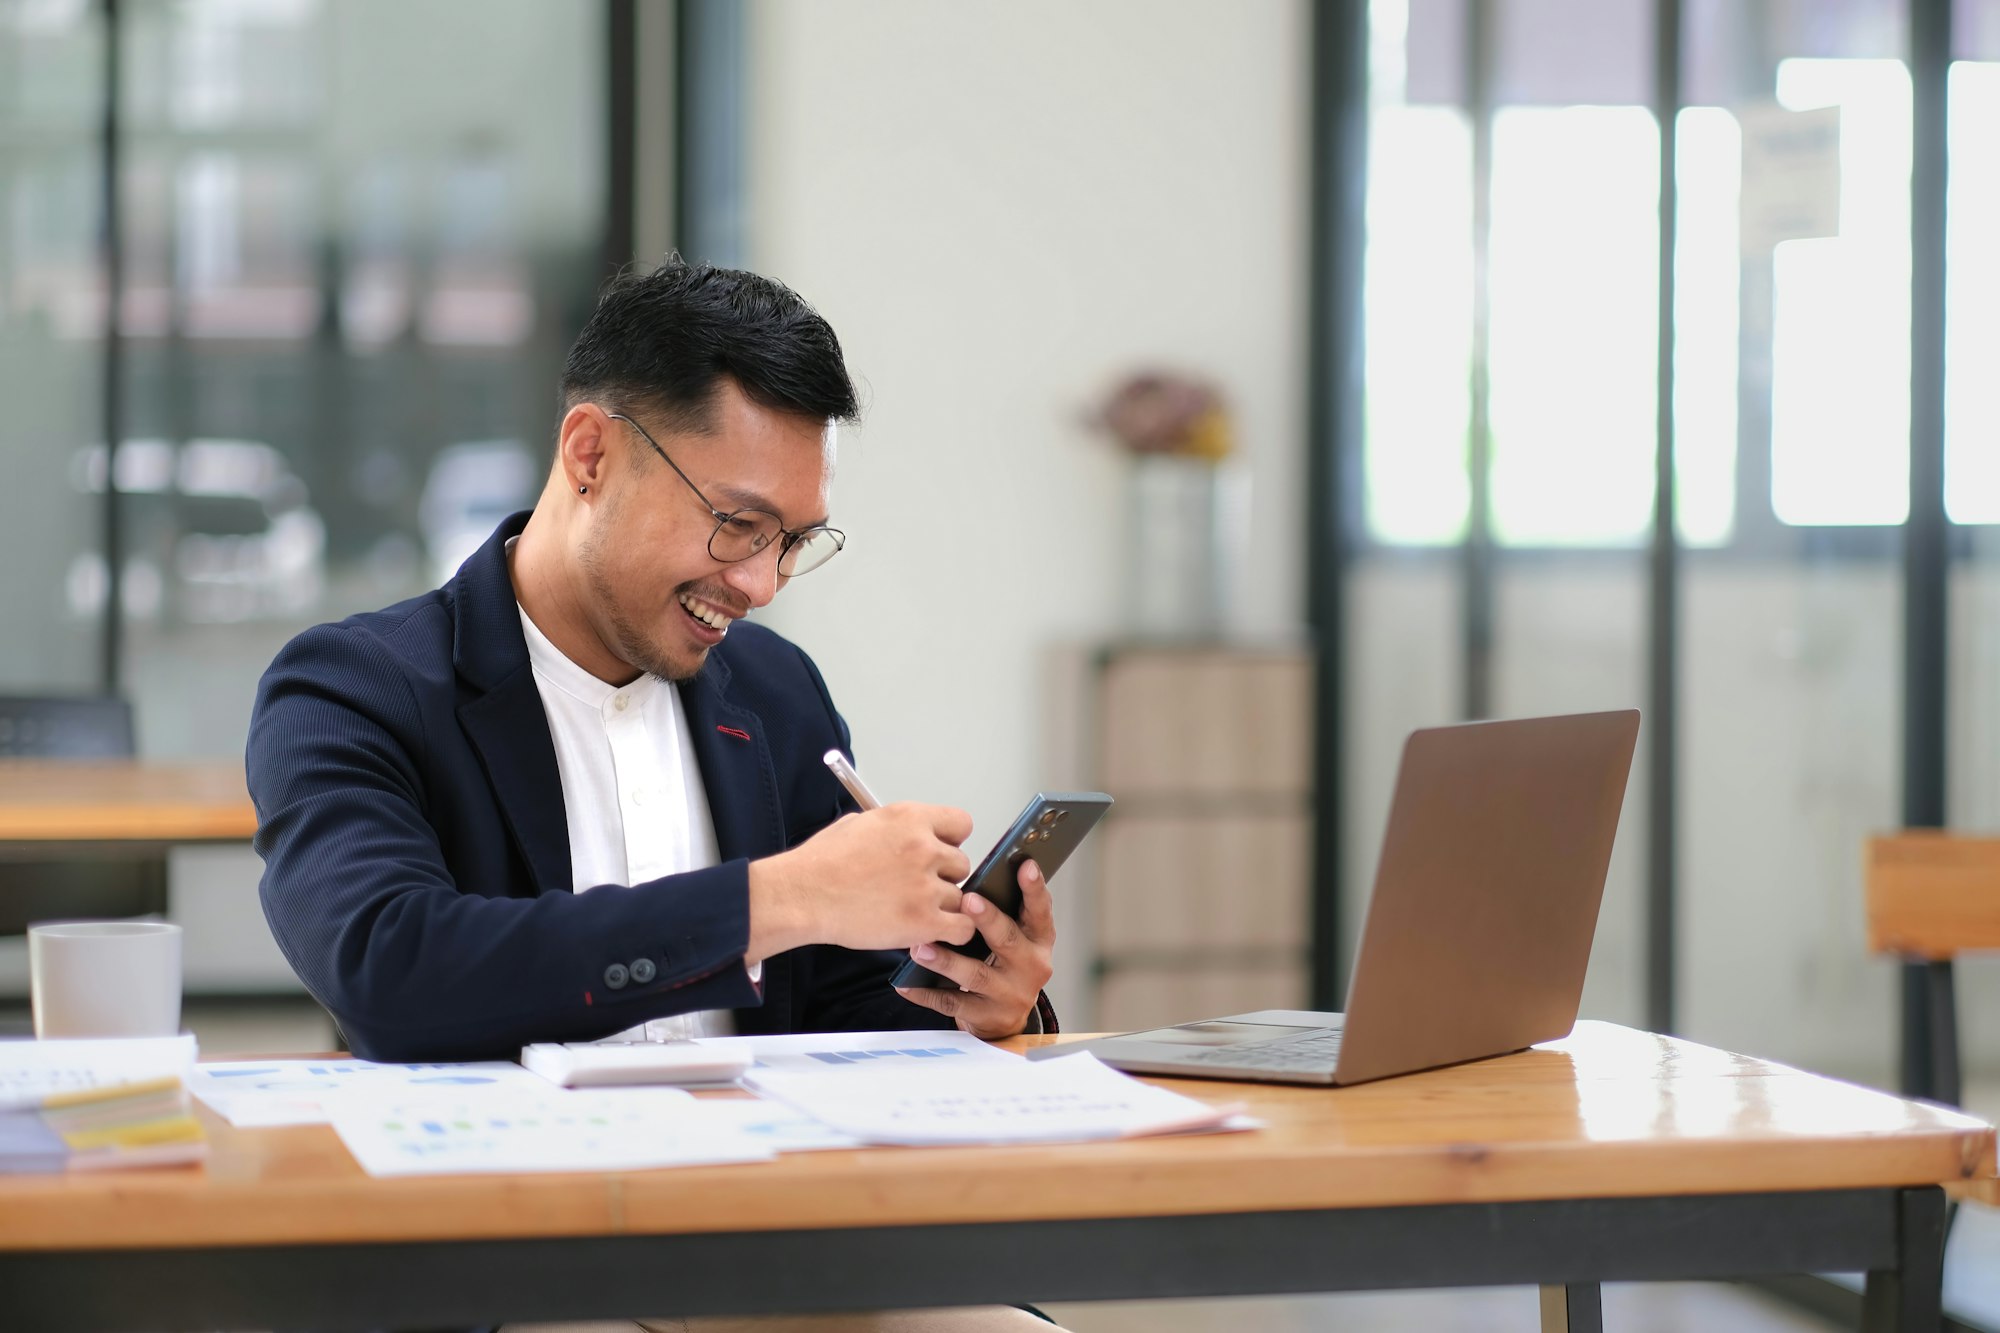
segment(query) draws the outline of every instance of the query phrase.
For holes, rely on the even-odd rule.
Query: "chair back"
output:
[[[64,859],[0,862],[0,936],[20,935],[31,922],[62,918],[114,918],[163,913],[167,908],[165,860],[157,856],[138,860]],[[0,759],[86,760],[131,757],[135,752],[133,712],[129,701],[115,696],[58,697],[0,696]]]
[[[0,759],[124,759],[132,757],[132,704],[110,695],[74,698],[37,698],[20,695],[0,695]]]
[[[1976,837],[1935,830],[1913,830],[1869,839],[1865,864],[1865,894],[1869,949],[1916,960],[1944,961],[1968,951],[2000,950],[2000,837]]]

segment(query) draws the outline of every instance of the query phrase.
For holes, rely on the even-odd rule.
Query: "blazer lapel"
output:
[[[695,678],[681,686],[682,698],[716,833],[720,859],[758,858],[784,849],[782,814],[774,770],[760,716],[728,700],[729,668],[722,659],[713,653]]]
[[[516,844],[541,890],[574,891],[561,779],[547,720],[532,671],[508,564],[506,543],[526,526],[527,512],[509,517],[461,569],[452,584],[455,625],[454,665],[469,694],[457,709],[459,721],[480,757]]]
[[[712,651],[700,674],[681,686],[682,699],[716,834],[719,857],[725,862],[738,858],[756,859],[784,849],[783,815],[763,724],[757,713],[732,703],[726,695],[730,674],[726,661]],[[793,970],[791,956],[783,954],[764,960],[762,979],[763,1005],[735,1011],[736,1030],[744,1035],[792,1031]]]
[[[517,846],[542,890],[573,891],[571,859],[560,773],[546,719],[531,668],[524,665],[514,677],[458,709],[460,722],[479,754]]]

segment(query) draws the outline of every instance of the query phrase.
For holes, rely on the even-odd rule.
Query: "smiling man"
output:
[[[856,395],[831,327],[785,286],[757,275],[671,261],[650,274],[621,277],[607,288],[565,363],[554,462],[534,510],[508,519],[443,588],[398,605],[306,631],[280,653],[259,687],[247,753],[266,915],[287,958],[360,1056],[398,1061],[513,1057],[528,1042],[952,1026],[992,1039],[1052,1021],[1043,997],[1054,933],[1047,889],[1030,863],[1019,923],[960,890],[971,820],[959,809],[908,803],[859,814],[820,759],[850,738],[811,659],[747,617],[840,551],[845,537],[829,523],[835,428],[856,416]],[[887,980],[907,949],[965,990],[896,992]],[[992,952],[984,964],[929,945],[969,940],[977,928]]]

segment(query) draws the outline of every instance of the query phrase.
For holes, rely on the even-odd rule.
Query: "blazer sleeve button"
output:
[[[627,967],[620,963],[613,963],[606,968],[603,976],[604,984],[611,990],[621,989],[626,985],[629,979],[629,973]]]
[[[657,975],[656,965],[650,958],[640,958],[632,961],[629,967],[630,982],[639,985],[645,985],[651,983]]]

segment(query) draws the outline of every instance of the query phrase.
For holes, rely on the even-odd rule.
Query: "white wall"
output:
[[[1125,459],[1081,424],[1082,413],[1123,373],[1160,363],[1214,378],[1229,395],[1254,474],[1252,541],[1231,598],[1231,626],[1248,634],[1284,634],[1302,616],[1302,442],[1307,105],[1306,6],[1291,0],[1220,6],[1191,0],[932,4],[921,0],[761,0],[751,12],[749,265],[791,283],[833,322],[868,401],[866,423],[844,441],[832,512],[852,539],[841,559],[789,588],[764,618],[813,653],[854,729],[860,766],[883,795],[956,803],[974,813],[981,848],[1049,776],[1043,741],[1044,655],[1054,642],[1116,637],[1124,626]]]

